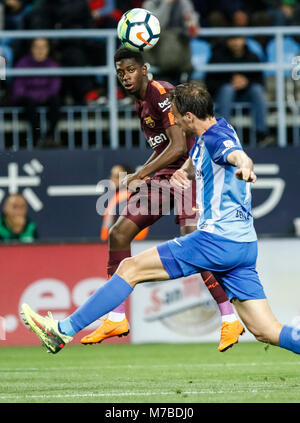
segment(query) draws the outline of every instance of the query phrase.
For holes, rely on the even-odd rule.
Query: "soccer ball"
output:
[[[144,9],[139,8],[135,8],[124,13],[118,24],[117,30],[118,36],[122,44],[127,48],[134,51],[143,51],[151,48],[158,42],[160,34],[160,24],[158,19],[150,12]]]

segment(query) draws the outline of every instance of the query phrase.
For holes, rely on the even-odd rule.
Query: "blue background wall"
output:
[[[28,214],[37,223],[41,240],[55,240],[60,239],[69,240],[81,238],[95,239],[99,237],[102,219],[96,212],[96,202],[100,195],[76,196],[49,196],[49,188],[55,186],[66,186],[70,185],[93,186],[103,179],[107,179],[112,165],[119,163],[125,163],[130,165],[134,168],[145,161],[151,154],[150,150],[143,150],[133,149],[129,152],[125,150],[112,151],[108,150],[82,151],[56,150],[27,152],[11,152],[0,153],[0,199],[2,203],[8,192],[9,186],[15,182],[20,192],[26,189],[40,200],[43,206],[40,211],[36,211],[30,205]],[[285,186],[279,202],[269,213],[255,220],[255,224],[258,234],[290,235],[294,233],[293,219],[300,216],[300,165],[300,148],[289,148],[283,149],[269,148],[267,149],[248,149],[247,152],[256,164],[276,164],[278,171],[268,175],[259,174],[259,181],[279,179],[284,181]],[[174,215],[163,218],[150,229],[148,239],[168,239],[179,233],[179,229],[174,222]],[[253,206],[255,207],[264,203],[272,193],[272,187],[263,189],[253,189]],[[37,178],[38,182],[37,186],[30,186],[26,181],[29,176]],[[12,169],[12,162],[18,177],[8,177],[8,168]],[[44,167],[39,169],[33,163],[34,158]],[[18,186],[21,177],[25,177],[24,186]]]

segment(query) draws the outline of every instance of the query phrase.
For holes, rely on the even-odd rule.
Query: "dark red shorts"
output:
[[[165,215],[169,215],[174,208],[175,222],[181,226],[197,226],[198,214],[196,211],[196,190],[194,180],[189,189],[183,190],[174,190],[169,181],[172,175],[159,175],[147,179],[145,183],[135,192],[130,195],[128,202],[120,215],[127,218],[134,222],[140,229],[150,226]]]

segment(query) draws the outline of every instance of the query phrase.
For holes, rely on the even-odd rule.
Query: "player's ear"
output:
[[[142,67],[142,72],[143,76],[147,75],[148,68],[146,64],[145,63]]]
[[[186,115],[185,115],[188,120],[188,121],[192,121],[193,119],[193,114],[190,112],[186,112]]]

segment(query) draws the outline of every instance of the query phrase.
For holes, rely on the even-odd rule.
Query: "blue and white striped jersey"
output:
[[[204,231],[212,233],[239,242],[249,242],[256,241],[257,237],[253,224],[253,218],[251,212],[251,183],[247,183],[236,178],[235,173],[237,168],[229,164],[226,159],[228,154],[235,150],[243,150],[234,128],[223,118],[218,118],[216,124],[209,128],[195,143],[190,155],[193,161],[196,179],[197,195],[197,205],[199,209],[200,217],[198,223],[198,229]]]

